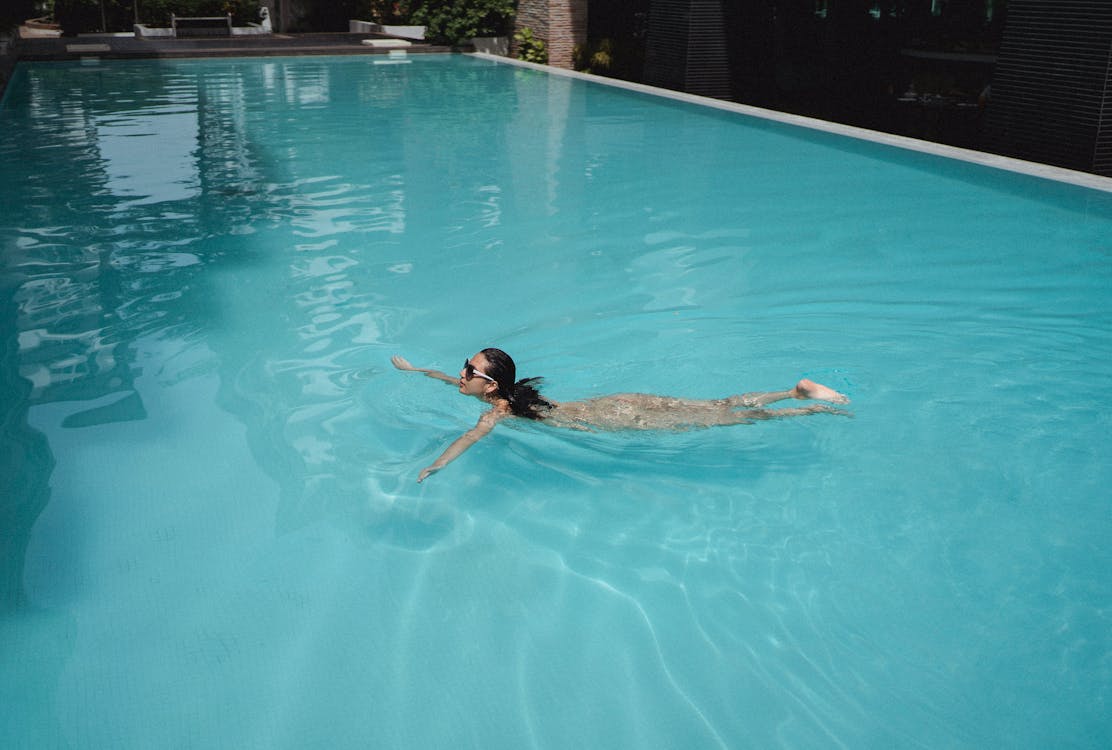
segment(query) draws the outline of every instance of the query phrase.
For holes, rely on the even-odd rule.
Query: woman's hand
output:
[[[422,368],[415,367],[406,359],[398,355],[392,355],[391,360],[392,364],[398,369],[403,371],[418,372],[422,373],[429,377],[440,380],[451,385],[456,385],[458,382],[458,378],[434,369]]]
[[[423,482],[427,477],[440,470],[441,467],[434,465],[427,467],[420,472],[417,481],[419,483]]]

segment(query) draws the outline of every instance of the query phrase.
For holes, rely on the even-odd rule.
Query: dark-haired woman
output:
[[[466,361],[457,378],[437,370],[415,367],[401,356],[392,356],[392,362],[399,370],[416,372],[458,386],[459,392],[488,402],[492,408],[481,416],[477,424],[454,441],[435,462],[419,472],[418,483],[441,469],[490,432],[500,419],[513,416],[542,421],[555,426],[584,430],[680,430],[748,423],[755,421],[818,413],[849,414],[821,403],[791,408],[765,409],[768,404],[787,399],[817,400],[840,404],[850,402],[846,396],[826,386],[804,379],[790,389],[771,392],[756,392],[710,400],[683,399],[643,394],[619,394],[578,401],[557,403],[539,394],[540,378],[516,379],[516,367],[511,357],[500,349],[486,348]]]

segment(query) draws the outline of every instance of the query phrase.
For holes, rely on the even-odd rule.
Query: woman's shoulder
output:
[[[481,422],[487,422],[493,424],[502,419],[513,416],[513,412],[509,402],[503,399],[499,400],[491,404],[491,408],[482,415],[480,419]]]

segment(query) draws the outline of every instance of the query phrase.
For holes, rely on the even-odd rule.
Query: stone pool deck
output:
[[[0,96],[17,61],[80,60],[86,58],[116,59],[325,55],[388,55],[393,49],[363,44],[364,40],[389,40],[395,37],[371,32],[338,32],[332,33],[281,34],[281,33],[222,37],[175,38],[104,34],[65,37],[24,34],[8,39],[0,50]],[[439,46],[412,40],[405,50],[407,54],[439,53],[471,50]]]
[[[244,56],[372,54],[386,54],[391,50],[363,44],[364,40],[387,40],[393,38],[382,34],[338,32],[336,33],[268,34],[221,37],[170,38],[166,37],[136,37],[132,35],[84,35],[76,37],[22,37],[12,42],[13,50],[18,60],[69,60],[95,56],[111,59],[134,58],[170,58]],[[413,41],[405,50],[410,53],[449,52],[451,48]]]

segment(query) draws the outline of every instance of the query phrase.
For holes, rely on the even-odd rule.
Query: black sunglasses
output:
[[[497,382],[495,379],[477,370],[473,364],[469,360],[465,360],[465,364],[463,368],[464,376],[465,380],[470,380],[474,377],[477,376],[493,383]]]

